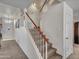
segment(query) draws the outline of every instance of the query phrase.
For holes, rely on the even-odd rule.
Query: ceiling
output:
[[[72,8],[74,9],[74,11],[78,11],[79,9],[79,0],[58,0],[61,1],[66,1],[68,5],[69,4],[71,7]]]
[[[74,13],[73,15],[78,19],[79,19],[79,0],[58,0],[61,1],[66,1],[68,3],[66,4],[70,4],[68,5],[73,9]]]
[[[1,3],[7,4],[21,9],[27,8],[32,4],[33,0],[0,0],[0,4]],[[79,0],[58,0],[61,1],[66,1],[67,3],[68,4],[69,4],[72,9],[73,7],[74,12],[78,14],[79,12]],[[38,0],[36,0],[36,1],[37,1]]]
[[[19,8],[24,9],[24,8],[28,8],[29,6],[33,1],[34,0],[0,0],[0,2],[6,4]],[[75,10],[79,10],[79,6],[78,8],[79,4],[79,0],[58,0],[61,1],[65,1]]]
[[[21,10],[20,9],[28,8],[30,4],[31,4],[33,0],[0,0],[0,16],[5,16],[6,17],[13,18],[11,17],[19,18],[19,17],[21,14]]]
[[[34,0],[0,0],[0,3],[2,3],[10,5],[21,9],[28,8],[29,6],[33,1]]]
[[[12,7],[12,6],[1,3],[0,4],[0,17],[4,17],[2,16],[10,18],[13,17],[18,18],[19,17],[21,13],[20,14],[20,9],[18,8]]]

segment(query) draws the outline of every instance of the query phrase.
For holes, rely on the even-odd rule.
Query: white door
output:
[[[66,20],[66,25],[65,38],[65,47],[66,51],[65,49],[66,55],[67,58],[72,52],[73,47],[72,49],[73,45],[73,44],[72,31],[72,22],[71,24],[72,20],[72,19],[70,15],[68,15],[68,18]]]
[[[64,36],[65,34],[64,38],[65,42],[64,40],[65,46],[65,56],[66,58],[73,53],[73,12],[71,8],[67,5],[65,5],[65,16],[64,14],[65,18],[64,22],[65,20],[64,29]]]

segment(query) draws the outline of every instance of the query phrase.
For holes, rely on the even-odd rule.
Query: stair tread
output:
[[[32,35],[39,35],[39,33],[37,32],[31,32]]]
[[[56,54],[56,49],[55,48],[52,48],[48,49],[48,58]]]
[[[48,56],[46,57],[50,58],[50,57],[55,55],[56,53],[56,49],[54,48],[50,48],[50,50],[49,48],[47,52]],[[43,57],[43,53],[42,51],[42,55]],[[44,54],[46,53],[45,51]],[[45,57],[45,56],[44,55],[44,57]]]
[[[52,56],[47,59],[62,59],[62,56],[58,55],[60,54],[56,54]]]
[[[32,36],[34,39],[35,40],[43,39],[41,35],[38,34],[40,33],[33,31],[34,32],[31,31]]]
[[[33,36],[34,40],[44,39],[41,37],[41,36]]]
[[[48,49],[52,47],[52,44],[47,44],[47,47]],[[40,49],[41,47],[41,51],[43,49],[43,45],[41,44],[39,48]],[[44,47],[45,49],[45,44]]]
[[[48,53],[50,53],[56,51],[56,49],[54,48],[50,48],[49,50],[48,48]]]
[[[38,33],[37,30],[33,29],[30,29],[30,32],[33,34]]]
[[[47,49],[48,51],[47,50],[48,57],[48,58],[51,57],[51,56],[56,54],[56,49],[51,47]],[[44,50],[44,51],[44,55],[46,52],[45,53],[46,50]],[[43,51],[41,51],[41,54],[43,54]]]

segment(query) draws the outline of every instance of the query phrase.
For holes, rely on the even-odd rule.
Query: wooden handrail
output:
[[[47,2],[47,0],[45,0],[45,1],[40,10],[40,12],[41,12]]]
[[[26,14],[31,21],[34,25],[37,29],[37,26],[33,20],[32,19],[26,11]]]
[[[49,43],[48,40],[40,29],[40,27],[36,25],[34,21],[32,19],[27,12],[25,12],[28,17],[35,27],[40,34],[43,38],[45,42]]]

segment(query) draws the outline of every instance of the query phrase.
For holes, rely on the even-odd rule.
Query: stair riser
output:
[[[56,51],[51,52],[50,54],[48,53],[47,57],[48,59],[56,54]],[[44,53],[44,54],[44,59],[46,56],[45,57],[46,53]],[[43,52],[41,55],[43,56]]]

